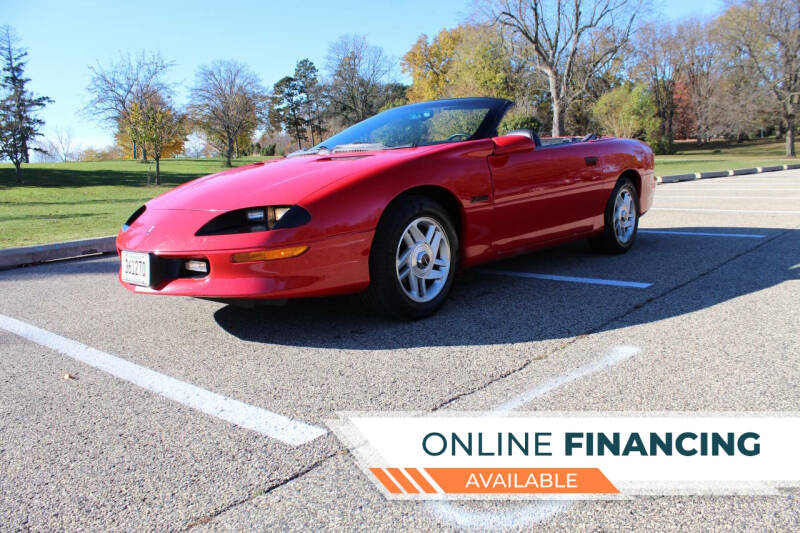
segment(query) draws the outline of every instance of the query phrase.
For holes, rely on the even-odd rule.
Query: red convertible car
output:
[[[190,296],[227,301],[239,299],[281,299],[363,292],[368,303],[385,313],[413,320],[435,312],[447,297],[458,269],[578,238],[588,238],[593,249],[608,253],[623,253],[634,244],[639,218],[651,206],[654,189],[653,154],[647,145],[635,140],[597,137],[540,139],[534,131],[520,129],[498,137],[498,125],[512,103],[504,99],[468,98],[419,103],[390,109],[338,133],[318,145],[283,158],[232,169],[186,183],[154,199],[134,212],[118,234],[117,246],[121,259],[120,280],[128,289],[140,293]]]

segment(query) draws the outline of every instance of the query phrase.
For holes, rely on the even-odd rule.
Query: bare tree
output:
[[[685,82],[686,90],[696,124],[695,136],[699,142],[707,141],[713,132],[716,120],[716,97],[722,83],[721,76],[720,53],[717,41],[710,37],[710,24],[702,23],[694,19],[678,26],[676,33],[675,45],[673,49],[681,64],[681,79]]]
[[[204,157],[206,144],[207,142],[205,134],[201,131],[192,131],[187,137],[184,147],[184,154],[188,157],[197,159],[203,157]]]
[[[263,122],[267,99],[267,94],[256,74],[243,64],[230,60],[217,60],[207,66],[200,67],[197,73],[195,84],[191,91],[191,102],[190,109],[196,124],[205,131],[210,138],[215,138],[223,141],[226,164],[230,166],[236,140],[241,133],[253,129]]]
[[[658,116],[661,120],[659,136],[659,146],[654,148],[659,152],[671,152],[674,139],[674,122],[676,110],[675,90],[684,62],[680,41],[685,37],[670,22],[653,22],[640,28],[637,33],[636,68],[634,69],[643,82],[648,84],[654,98]]]
[[[68,162],[76,159],[78,150],[74,144],[72,130],[59,128],[55,132],[53,136],[48,137],[48,146],[53,156],[62,162]]]
[[[675,57],[680,66],[678,82],[682,97],[688,103],[686,107],[694,124],[692,135],[701,143],[716,135],[731,135],[739,139],[743,138],[745,132],[757,128],[771,95],[764,95],[763,85],[752,70],[743,66],[734,52],[732,56],[719,39],[714,24],[691,20],[678,25],[672,40]]]
[[[772,124],[774,117],[780,116],[780,109],[771,92],[761,81],[754,71],[735,69],[727,69],[715,75],[711,82],[714,86],[709,99],[701,102],[701,106],[706,108],[710,119],[708,137],[723,135],[732,137],[740,141],[745,139],[748,133],[754,133],[763,128],[765,124]]]
[[[83,110],[85,114],[107,123],[116,129],[123,131],[129,127],[129,115],[132,104],[144,105],[155,94],[172,95],[172,86],[163,79],[174,63],[165,60],[159,52],[140,51],[137,55],[121,54],[118,59],[105,66],[99,63],[89,68],[91,76],[87,90],[90,95],[90,100]],[[147,159],[146,149],[141,149],[142,161]],[[133,159],[137,157],[137,147],[134,141],[133,148]]]
[[[795,157],[795,122],[800,104],[800,3],[796,0],[741,0],[728,8],[719,21],[721,32],[727,44],[739,53],[743,63],[752,65],[760,78],[769,88],[775,100],[780,106],[780,115],[786,131],[786,157]]]
[[[525,44],[523,60],[547,76],[553,115],[552,136],[560,136],[564,128],[564,112],[572,101],[585,92],[590,81],[613,63],[614,59],[629,42],[644,0],[495,0],[490,9],[492,19],[503,28],[511,31],[512,36]],[[577,68],[577,62],[582,58],[584,62],[583,68]]]
[[[56,148],[51,139],[46,138],[44,139],[38,139],[33,142],[33,161],[40,163],[52,163],[59,162],[60,158],[58,157]]]
[[[329,97],[333,110],[343,118],[346,124],[354,123],[365,119],[374,114],[384,105],[387,98],[385,90],[394,64],[381,48],[369,44],[364,36],[354,35],[344,35],[330,45],[326,61],[326,68],[330,77]]]

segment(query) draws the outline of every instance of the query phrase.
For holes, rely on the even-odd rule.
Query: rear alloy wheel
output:
[[[442,306],[452,286],[458,255],[458,238],[447,213],[439,204],[425,197],[410,197],[390,207],[384,216],[376,232],[370,256],[370,285],[364,295],[368,303],[379,312],[407,319],[418,319],[432,314]]]
[[[603,233],[589,239],[589,243],[595,252],[617,254],[626,252],[634,243],[638,228],[638,221],[639,207],[637,190],[629,178],[620,178],[617,183],[610,197],[605,210],[604,219],[605,223]]]

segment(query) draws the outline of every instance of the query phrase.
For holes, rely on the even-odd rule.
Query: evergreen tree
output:
[[[319,84],[318,70],[312,61],[308,59],[303,59],[297,62],[294,77],[298,85],[298,89],[302,100],[302,109],[303,117],[308,125],[311,136],[311,142],[312,146],[322,141],[323,128],[322,124],[323,92],[323,87]]]
[[[280,80],[274,85],[272,103],[269,113],[269,120],[271,128],[276,131],[283,130],[296,140],[298,149],[302,149],[302,143],[307,140],[306,127],[306,121],[303,116],[304,97],[301,91],[301,84],[294,77],[286,76]]]
[[[30,79],[24,77],[26,50],[17,46],[18,39],[9,26],[3,26],[0,30],[0,64],[2,64],[2,77],[0,84],[0,153],[15,165],[17,182],[21,184],[21,163],[29,163],[29,146],[34,138],[41,135],[40,128],[45,122],[34,115],[53,99],[35,95],[25,88]]]

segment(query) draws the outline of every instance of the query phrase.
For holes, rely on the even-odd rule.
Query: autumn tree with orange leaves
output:
[[[166,98],[158,97],[153,97],[142,103],[135,102],[131,105],[127,122],[126,133],[130,139],[146,149],[152,156],[155,162],[155,184],[160,185],[160,159],[169,153],[181,153],[187,134],[187,124],[185,115],[174,109]]]

